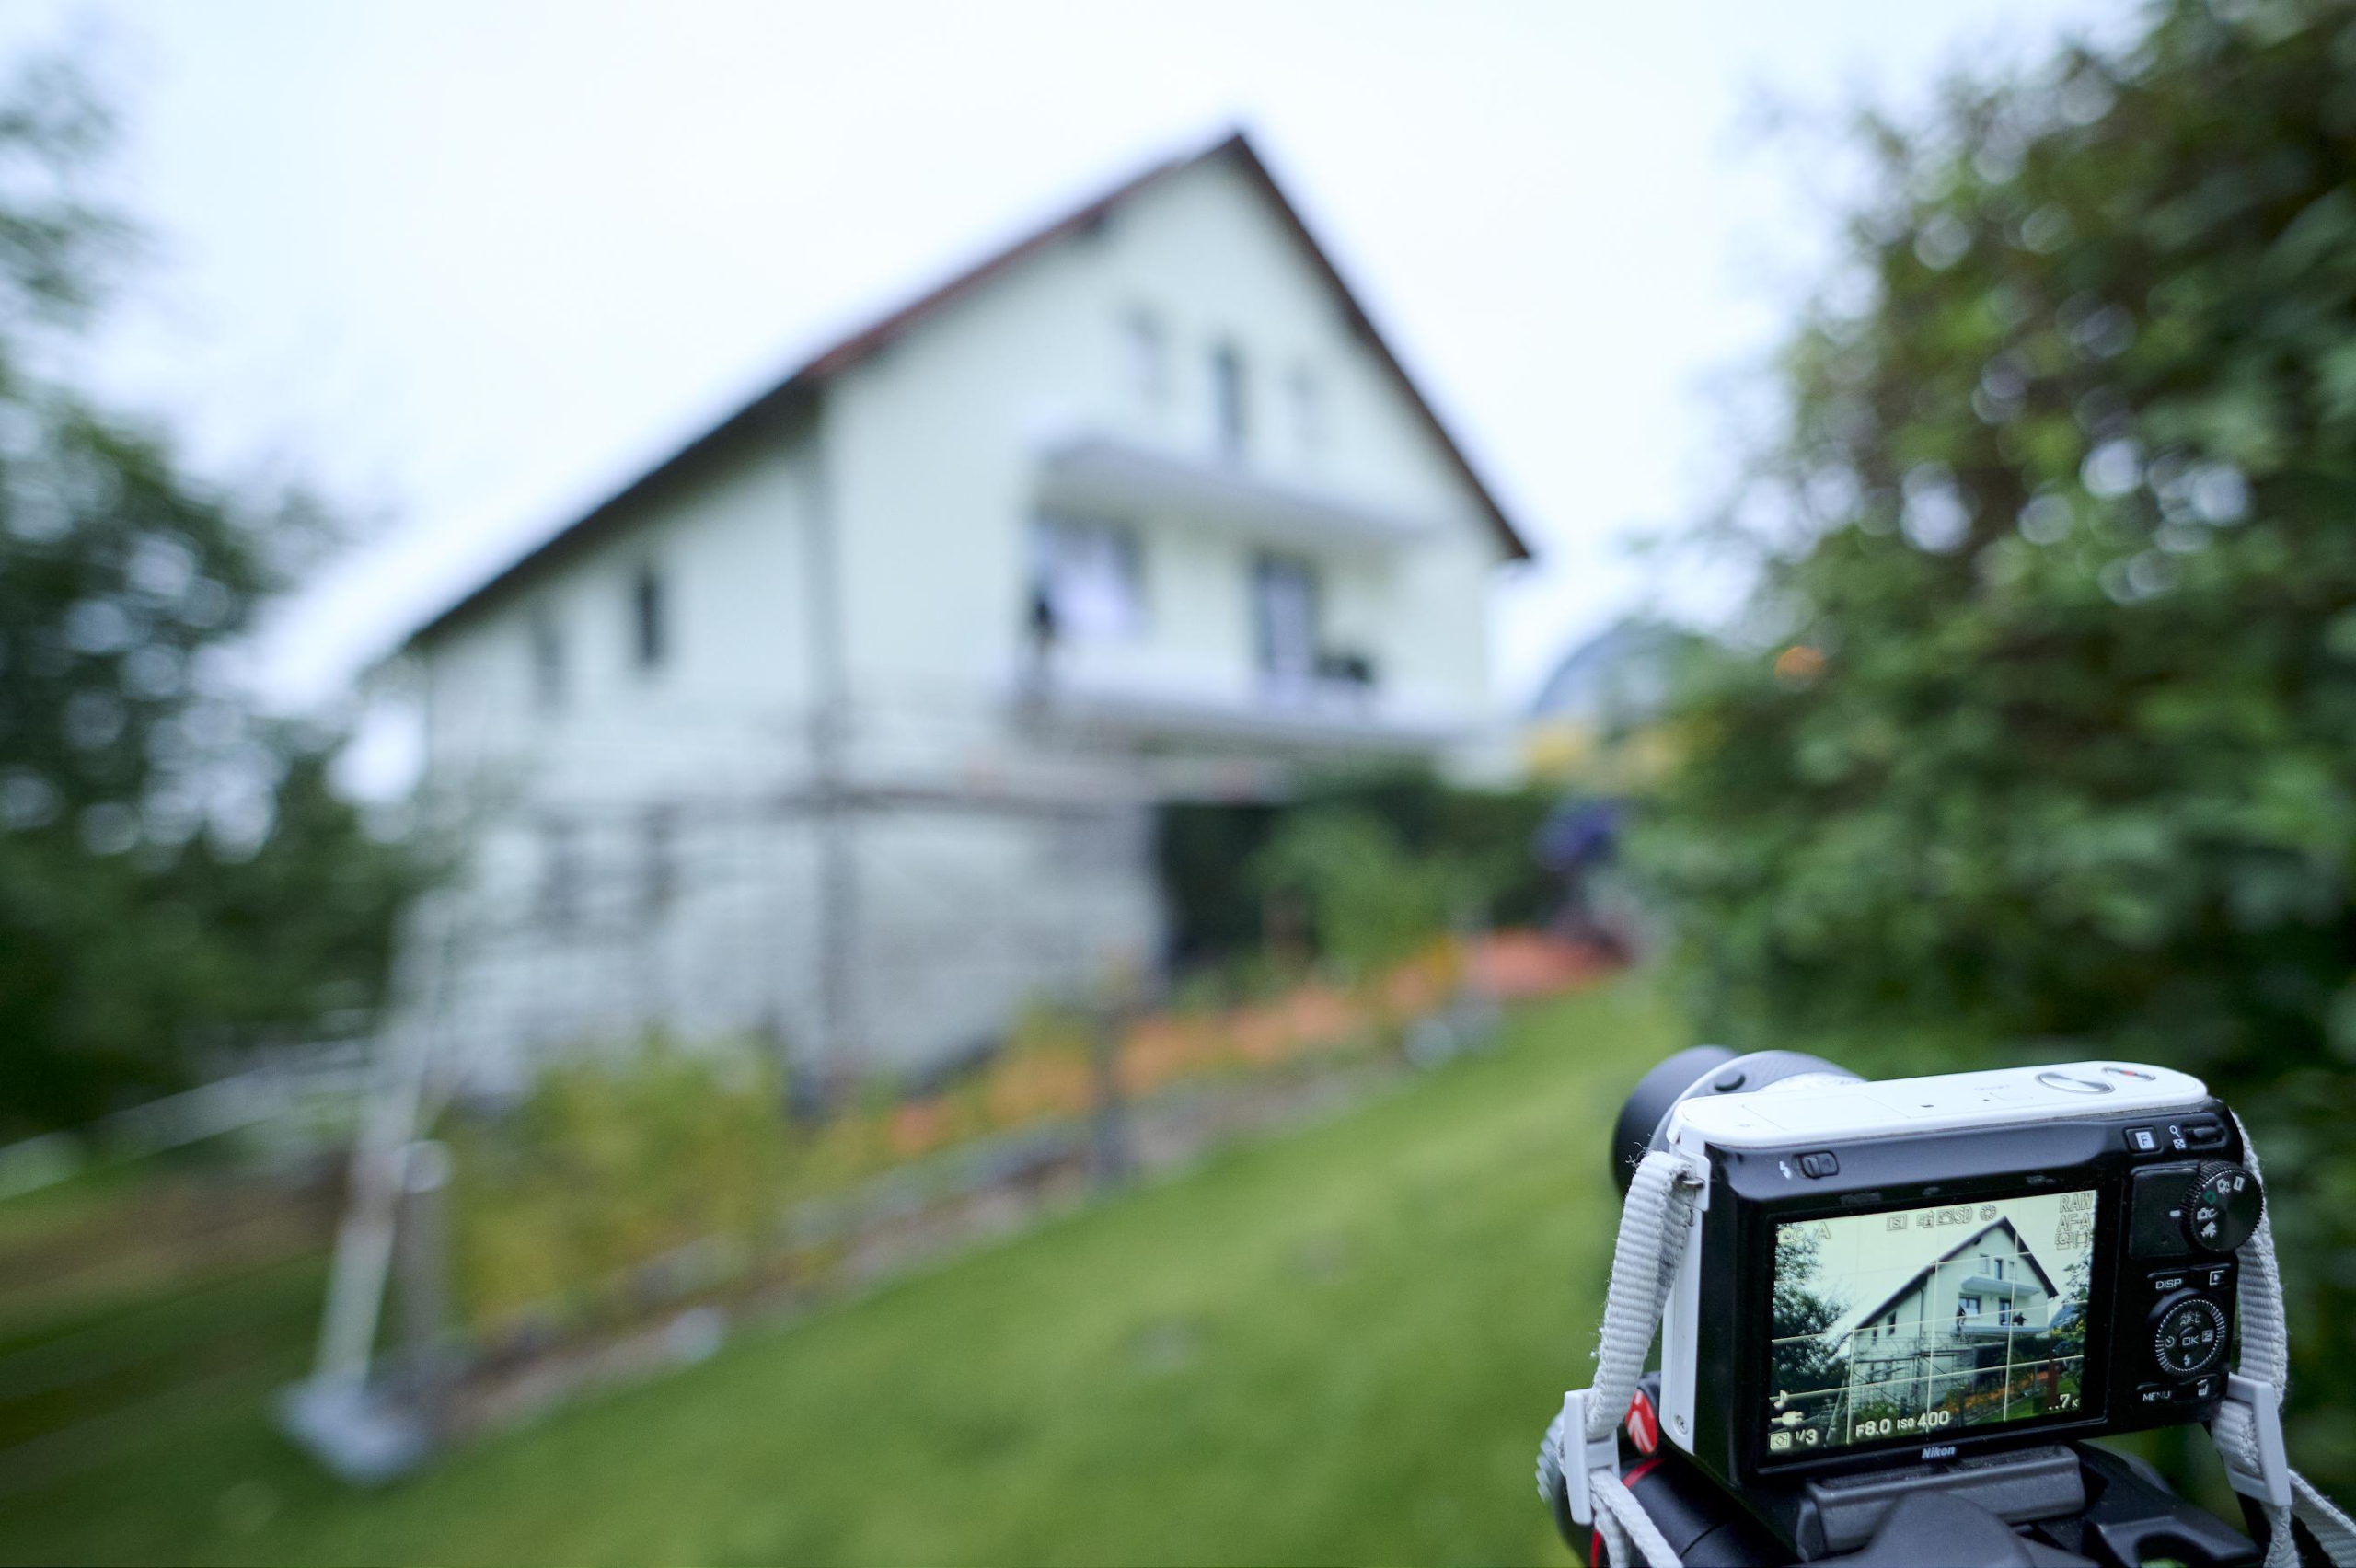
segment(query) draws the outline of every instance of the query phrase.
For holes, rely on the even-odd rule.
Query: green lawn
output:
[[[1565,1561],[1530,1481],[1534,1444],[1562,1389],[1586,1372],[1616,1217],[1602,1145],[1622,1096],[1646,1065],[1683,1042],[1648,989],[1625,983],[1518,1013],[1502,1049],[1418,1079],[1343,1118],[1218,1157],[1196,1170],[791,1326],[741,1336],[710,1362],[661,1382],[575,1405],[536,1427],[462,1450],[418,1479],[370,1495],[326,1481],[271,1432],[261,1401],[292,1363],[259,1363],[212,1397],[164,1412],[104,1466],[49,1482],[0,1475],[0,1559],[55,1562],[462,1562]],[[287,1287],[276,1272],[251,1284],[262,1311]]]

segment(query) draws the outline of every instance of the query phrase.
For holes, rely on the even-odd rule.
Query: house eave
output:
[[[1238,129],[1198,154],[1156,163],[1111,190],[989,256],[803,363],[793,373],[682,446],[410,632],[401,651],[414,651],[512,594],[526,579],[603,539],[627,522],[629,512],[655,490],[747,431],[812,404],[830,379],[874,356],[911,329],[978,291],[1009,270],[1069,237],[1091,232],[1130,199],[1182,172],[1222,159],[1231,159],[1266,200],[1332,294],[1346,321],[1432,435],[1441,456],[1465,483],[1506,561],[1529,560],[1533,553],[1519,531],[1242,132]]]

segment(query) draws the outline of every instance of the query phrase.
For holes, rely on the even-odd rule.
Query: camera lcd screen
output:
[[[1923,1440],[2080,1410],[2097,1193],[2085,1189],[1838,1216],[1777,1225],[1765,1448],[1770,1461],[1883,1440]]]

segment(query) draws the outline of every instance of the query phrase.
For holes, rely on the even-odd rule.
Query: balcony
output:
[[[1012,699],[1020,718],[1034,727],[1079,738],[1127,744],[1189,743],[1215,750],[1334,756],[1421,755],[1467,738],[1471,728],[1458,716],[1420,709],[1357,681],[1332,678],[1255,686],[1184,679],[1132,669],[1101,669],[1073,661],[1027,672],[1015,684]]]
[[[1392,513],[1335,494],[1271,478],[1235,466],[1172,453],[1105,434],[1088,434],[1067,441],[1042,454],[1038,475],[1039,502],[1045,506],[1115,515],[1180,513],[1200,525],[1223,528],[1258,541],[1303,548],[1381,550],[1415,542],[1434,531],[1432,523]]]
[[[2000,1340],[2007,1336],[2043,1333],[2047,1328],[2040,1317],[2026,1323],[2009,1322],[2008,1319],[2019,1315],[2008,1309],[2004,1312],[1988,1311],[1963,1319],[1958,1330],[1961,1335],[1969,1340]]]

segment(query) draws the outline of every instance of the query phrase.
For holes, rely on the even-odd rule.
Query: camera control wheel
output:
[[[2253,1235],[2263,1213],[2263,1194],[2258,1180],[2239,1164],[2218,1160],[2202,1161],[2182,1203],[2186,1234],[2195,1250],[2220,1254],[2232,1253]]]
[[[2214,1301],[2189,1292],[2165,1300],[2153,1314],[2154,1355],[2160,1369],[2175,1378],[2191,1378],[2209,1369],[2223,1355],[2229,1336],[2224,1313]]]

